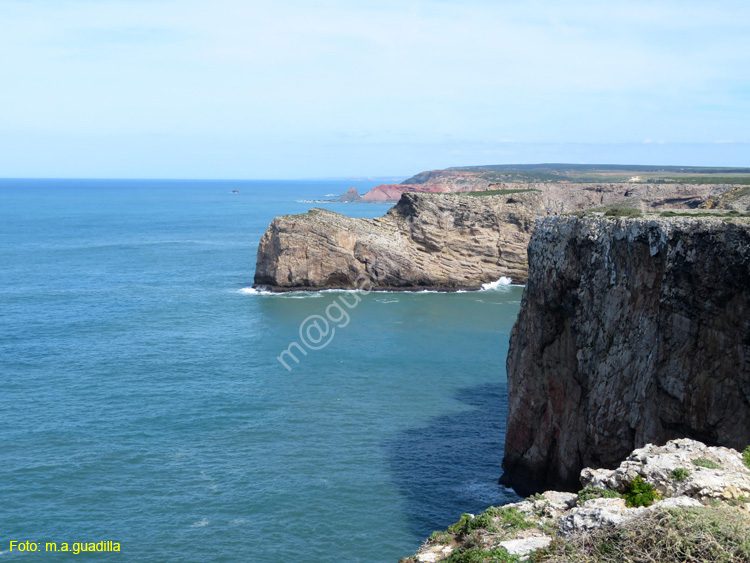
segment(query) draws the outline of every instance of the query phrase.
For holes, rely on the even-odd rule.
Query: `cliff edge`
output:
[[[507,365],[510,398],[502,482],[524,495],[551,488],[576,491],[580,470],[587,466],[613,468],[636,447],[683,437],[742,450],[750,441],[750,223],[747,219],[695,218],[622,219],[562,216],[540,219],[528,247],[530,270],[519,316],[512,332]]]

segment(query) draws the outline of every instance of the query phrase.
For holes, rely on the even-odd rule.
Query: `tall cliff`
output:
[[[750,225],[747,219],[692,218],[642,219],[577,218],[560,216],[539,220],[528,249],[530,270],[519,317],[512,332],[507,363],[510,399],[502,482],[524,494],[549,488],[577,490],[579,471],[587,466],[615,467],[631,450],[650,442],[659,443],[682,436],[742,450],[750,441]]]
[[[542,212],[543,204],[538,193],[528,192],[477,197],[462,195],[407,193],[385,216],[375,219],[355,219],[321,209],[314,209],[303,215],[276,217],[260,240],[254,284],[278,291],[301,289],[349,288],[358,286],[357,280],[367,279],[375,289],[411,289],[428,288],[444,290],[479,288],[482,284],[506,276],[523,283],[527,274],[526,249],[536,216]]]

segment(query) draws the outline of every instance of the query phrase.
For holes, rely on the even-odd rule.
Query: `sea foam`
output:
[[[482,284],[482,291],[491,290],[495,290],[510,286],[512,282],[511,278],[504,276],[493,282]]]

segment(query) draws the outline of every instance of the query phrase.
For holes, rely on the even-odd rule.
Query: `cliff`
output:
[[[523,494],[548,488],[577,489],[579,471],[586,466],[613,467],[635,448],[684,436],[739,449],[750,443],[750,224],[747,219],[694,218],[646,219],[575,218],[548,217],[538,222],[528,249],[530,270],[519,316],[511,335],[508,359],[509,409],[502,482]]]
[[[548,213],[565,213],[618,204],[649,210],[664,208],[694,208],[703,203],[716,201],[731,189],[730,185],[667,185],[530,183],[526,184],[493,184],[492,190],[452,195],[405,192],[399,204],[383,217],[373,220],[353,219],[320,209],[313,209],[307,214],[275,218],[262,238],[258,250],[255,283],[278,291],[323,288],[353,288],[356,280],[365,275],[379,289],[406,289],[435,288],[447,290],[478,288],[483,283],[507,276],[517,283],[524,283],[528,275],[525,247],[530,239],[534,217]],[[361,201],[373,193],[386,199],[389,192],[376,189],[361,197]],[[344,196],[349,201],[359,194],[352,188]],[[723,206],[720,202],[711,205],[716,208]]]
[[[276,217],[259,243],[255,284],[274,290],[344,288],[356,287],[358,280],[368,280],[375,289],[404,289],[427,288],[446,290],[478,287],[506,275],[516,282],[525,282],[527,272],[526,249],[536,217],[544,208],[538,193],[528,192],[478,197],[469,196],[407,193],[385,216],[375,219],[355,219],[321,209],[314,209],[303,215]]]
[[[675,204],[696,205],[708,199],[714,198],[735,186],[725,183],[733,178],[706,173],[696,176],[686,176],[685,172],[677,173],[666,181],[662,177],[657,184],[641,179],[637,181],[623,181],[639,171],[639,167],[604,167],[600,170],[575,170],[576,165],[551,165],[541,168],[517,165],[495,167],[473,167],[422,172],[397,184],[382,184],[365,193],[358,201],[367,202],[397,202],[401,194],[409,192],[432,193],[457,193],[514,189],[537,189],[547,196],[548,207],[552,208],[567,203],[567,209],[581,209],[594,206],[616,203],[621,199],[631,197],[644,200],[648,206],[662,205],[673,198]],[[747,183],[748,177],[735,176],[735,180],[741,183]],[[735,187],[746,192],[750,189],[746,185]],[[666,174],[669,167],[658,167]],[[737,169],[748,173],[750,169]],[[629,174],[619,168],[629,169]],[[650,175],[647,169],[642,174]]]
[[[402,559],[400,563],[530,561],[556,563],[645,563],[703,563],[709,561],[750,562],[750,447],[742,456],[733,449],[713,447],[688,439],[678,439],[661,446],[648,445],[631,453],[616,470],[584,469],[580,475],[580,492],[547,491],[516,503],[487,509],[482,515],[465,514],[446,530],[433,533],[413,557]]]

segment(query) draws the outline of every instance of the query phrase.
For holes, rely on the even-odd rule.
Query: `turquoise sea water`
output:
[[[516,498],[499,484],[506,409],[505,362],[509,333],[518,311],[521,287],[459,294],[371,293],[349,310],[326,348],[307,351],[289,372],[276,358],[300,337],[300,322],[352,293],[252,294],[242,290],[252,284],[257,242],[274,215],[303,212],[315,205],[301,201],[341,193],[354,184],[363,192],[374,182],[275,182],[0,180],[0,560],[198,561],[393,562],[414,552],[426,535],[469,513]],[[64,542],[119,541],[122,552],[92,555],[11,554],[9,541]],[[382,216],[388,205],[324,204],[330,209],[358,217]]]

